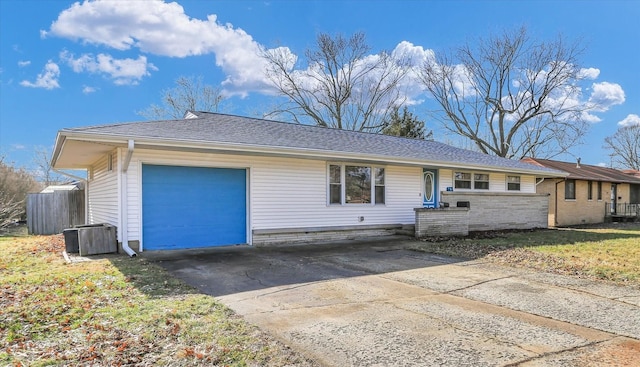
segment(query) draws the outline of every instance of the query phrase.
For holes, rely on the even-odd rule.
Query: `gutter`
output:
[[[134,257],[137,255],[135,251],[130,248],[128,244],[128,221],[127,202],[128,198],[127,189],[127,173],[130,162],[134,149],[135,145],[134,140],[128,140],[127,154],[124,161],[122,169],[122,178],[121,182],[122,186],[121,201],[121,206],[122,228],[121,232],[122,236],[122,248],[130,257]]]
[[[555,195],[554,214],[554,224],[557,228],[558,224],[558,184],[559,184],[566,181],[568,179],[564,178],[563,179],[555,182]]]

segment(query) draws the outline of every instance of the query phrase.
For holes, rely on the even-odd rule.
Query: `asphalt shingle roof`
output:
[[[631,174],[627,174],[619,170],[610,168],[584,164],[581,163],[579,167],[577,166],[577,162],[567,162],[534,158],[526,158],[525,161],[526,161],[546,167],[564,171],[568,173],[567,179],[576,179],[583,180],[600,181],[618,183],[629,183],[640,184],[640,178],[635,177]]]
[[[233,145],[272,148],[280,148],[315,151],[321,156],[323,152],[330,153],[348,153],[366,155],[391,159],[418,160],[426,162],[441,162],[479,166],[490,168],[536,171],[547,174],[558,172],[553,169],[513,160],[488,155],[455,147],[434,141],[394,137],[380,134],[366,133],[289,123],[215,113],[201,112],[194,112],[197,118],[126,123],[65,129],[61,131],[64,132],[126,137],[131,139],[168,140],[208,143],[224,143]]]

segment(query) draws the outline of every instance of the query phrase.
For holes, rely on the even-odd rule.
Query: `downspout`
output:
[[[89,184],[87,178],[84,178],[74,175],[55,169],[52,168],[52,171],[59,174],[69,177],[76,180],[84,182],[84,191],[85,209],[84,207],[85,213],[84,211],[85,217],[85,223],[87,223],[88,211],[88,193],[89,187],[88,189]]]
[[[127,154],[124,161],[122,171],[122,195],[121,202],[122,228],[121,232],[122,238],[122,248],[131,258],[137,255],[135,251],[130,248],[128,244],[128,218],[127,203],[128,199],[127,186],[127,173],[134,149],[134,140],[128,140],[128,145]]]
[[[555,185],[555,196],[554,215],[554,224],[557,228],[558,224],[558,184],[566,181],[566,178],[556,182]]]

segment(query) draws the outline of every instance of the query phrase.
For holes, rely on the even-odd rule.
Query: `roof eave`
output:
[[[531,165],[533,169],[528,169],[513,167],[503,167],[490,165],[469,163],[463,164],[451,161],[418,159],[347,152],[335,152],[319,149],[312,149],[285,147],[278,147],[261,145],[200,141],[180,139],[163,139],[141,136],[89,133],[66,130],[61,130],[58,135],[54,152],[54,160],[59,156],[63,146],[58,144],[61,139],[63,144],[66,139],[90,141],[117,145],[124,144],[130,139],[135,140],[138,147],[143,148],[144,146],[157,147],[200,149],[210,151],[217,151],[260,154],[333,160],[347,160],[370,161],[403,165],[420,166],[429,166],[442,168],[474,169],[498,172],[528,174],[540,177],[566,177],[568,173],[561,171],[549,171],[549,167],[542,170],[535,169],[536,165]]]

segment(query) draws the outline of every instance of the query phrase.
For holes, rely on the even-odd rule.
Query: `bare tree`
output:
[[[315,47],[306,51],[306,69],[296,69],[297,56],[282,47],[263,51],[263,56],[267,63],[266,75],[281,95],[289,99],[286,103],[270,115],[288,115],[291,120],[300,123],[313,123],[320,126],[349,130],[379,132],[384,126],[389,114],[394,108],[403,104],[404,96],[399,89],[400,83],[409,70],[409,60],[384,52],[372,56],[363,33],[357,33],[347,39],[340,35],[333,37],[327,34],[318,34]]]
[[[577,84],[582,78],[578,64],[578,58],[582,50],[579,44],[567,44],[561,37],[549,42],[533,42],[524,27],[517,30],[463,45],[448,55],[437,55],[435,59],[427,61],[419,70],[419,78],[441,108],[434,114],[447,130],[472,141],[482,153],[517,159],[527,156],[553,157],[580,143],[589,128],[583,114],[594,107],[585,102],[579,102],[579,88]]]
[[[0,229],[12,224],[14,221],[26,218],[26,208],[25,203],[27,193],[38,191],[40,187],[33,177],[27,171],[23,169],[16,168],[4,161],[4,157],[0,156]]]
[[[184,117],[185,112],[189,110],[194,111],[217,112],[220,108],[222,103],[225,99],[220,88],[204,84],[202,76],[196,77],[189,77],[181,76],[175,82],[176,86],[169,89],[165,89],[162,93],[162,101],[161,105],[153,104],[144,110],[138,112],[138,114],[150,120],[173,119],[180,119]]]
[[[51,163],[49,150],[44,147],[40,146],[35,148],[34,153],[33,161],[37,170],[35,175],[39,182],[41,182],[45,187],[53,184],[60,183],[64,180],[63,176],[55,172],[51,166]]]
[[[636,170],[640,170],[640,125],[632,125],[630,126],[620,127],[614,135],[605,138],[605,143],[604,147],[612,152],[613,160],[614,165],[619,168],[627,168]]]

